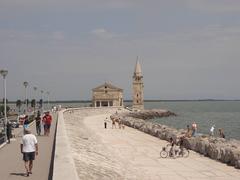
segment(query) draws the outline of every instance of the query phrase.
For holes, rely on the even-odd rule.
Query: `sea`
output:
[[[227,139],[236,139],[240,140],[240,101],[156,101],[152,102],[144,102],[145,109],[165,109],[173,112],[178,116],[174,116],[152,119],[151,121],[170,126],[179,129],[186,129],[186,125],[191,125],[194,121],[198,124],[198,133],[209,134],[211,126],[215,125],[215,134],[217,137],[218,129],[221,128],[224,130],[225,135]],[[77,102],[75,103],[61,103],[62,107],[85,107],[90,105],[90,103],[81,103]],[[126,106],[130,106],[131,104],[129,101],[124,104]],[[51,107],[58,104],[50,104]]]

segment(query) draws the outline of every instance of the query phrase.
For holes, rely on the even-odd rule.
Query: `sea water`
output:
[[[198,133],[209,134],[211,126],[215,124],[215,135],[217,136],[218,131],[219,127],[223,129],[227,139],[228,138],[240,139],[240,101],[160,101],[156,102],[144,102],[145,109],[164,109],[169,110],[177,114],[177,116],[172,116],[150,120],[158,123],[163,124],[179,129],[186,129],[186,126],[189,125],[191,126],[192,122],[196,122],[198,126]],[[90,105],[90,103],[61,103],[62,107],[85,107]],[[125,106],[129,106],[132,104],[128,102],[124,103]],[[50,104],[51,107],[58,104]]]
[[[152,121],[167,125],[173,127],[177,128],[186,129],[186,125],[190,125],[195,121],[198,126],[198,133],[209,134],[211,126],[215,125],[215,135],[218,136],[218,129],[221,128],[224,130],[225,135],[228,139],[232,138],[236,139],[240,139],[240,101],[176,101],[174,102],[145,102],[145,109],[151,109],[155,108],[166,109],[171,111],[177,114],[177,116],[175,116],[153,119]]]

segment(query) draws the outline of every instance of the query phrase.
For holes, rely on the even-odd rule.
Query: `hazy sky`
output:
[[[107,81],[124,89],[125,100],[131,98],[132,90],[132,77],[137,55],[140,57],[144,78],[144,91],[145,99],[192,99],[207,98],[240,99],[240,0],[234,0],[38,0],[0,0],[0,69],[5,68],[10,72],[7,77],[8,99],[13,100],[24,97],[23,81],[29,81],[29,94],[33,95],[33,86],[37,86],[39,90],[50,91],[50,97],[54,100],[70,100],[91,99],[91,89]],[[0,96],[3,96],[3,82],[1,77],[0,90]]]

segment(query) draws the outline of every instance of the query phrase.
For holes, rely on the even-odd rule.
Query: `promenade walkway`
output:
[[[22,159],[22,155],[20,151],[20,144],[22,136],[22,128],[15,129],[16,139],[12,140],[11,143],[6,145],[0,149],[0,179],[3,180],[17,180],[26,179],[26,178],[30,180],[48,180],[49,178],[49,173],[51,161],[54,136],[56,124],[56,117],[54,114],[53,119],[53,121],[51,129],[51,133],[49,137],[45,136],[36,136],[38,141],[39,149],[39,154],[36,158],[34,162],[33,170],[33,174],[28,177],[25,176],[25,172],[24,163]],[[33,134],[37,134],[36,133],[35,123],[32,123],[30,127],[31,130]]]
[[[80,179],[99,179],[110,180],[114,179],[123,180],[175,180],[240,180],[240,170],[217,161],[210,159],[192,151],[190,153],[189,158],[167,158],[165,159],[160,157],[159,153],[162,147],[166,145],[167,142],[139,131],[135,129],[127,127],[123,130],[111,128],[111,122],[108,123],[108,129],[104,129],[103,126],[104,119],[111,114],[104,113],[101,115],[96,115],[96,113],[88,110],[80,110],[73,113],[65,113],[65,122],[68,136],[70,141],[72,154],[76,165],[76,170]]]

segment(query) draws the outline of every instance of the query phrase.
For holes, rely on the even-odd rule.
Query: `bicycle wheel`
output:
[[[163,149],[160,153],[160,155],[162,158],[166,158],[168,156],[168,152],[164,150]]]
[[[186,158],[189,156],[189,150],[187,149],[183,149],[182,156]]]

